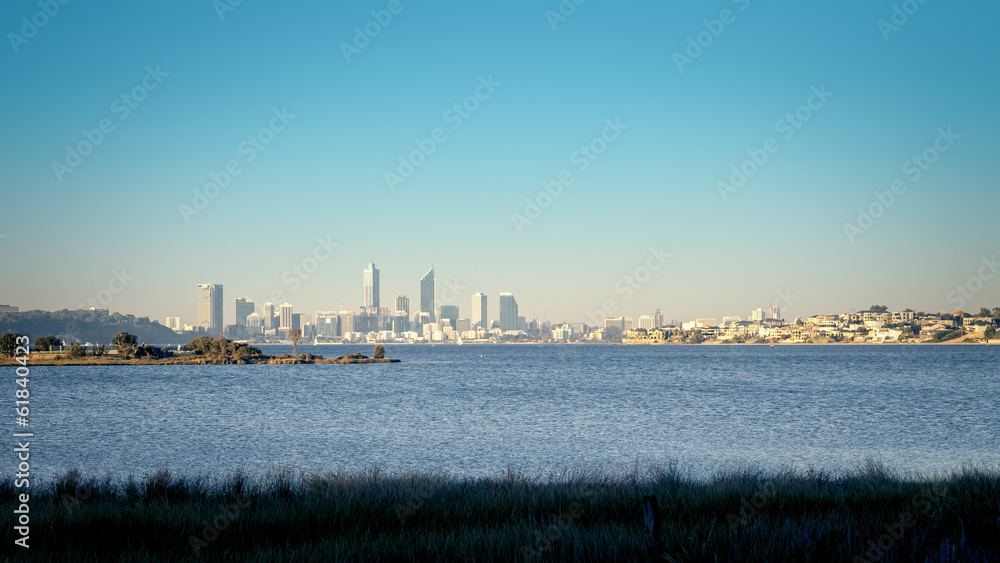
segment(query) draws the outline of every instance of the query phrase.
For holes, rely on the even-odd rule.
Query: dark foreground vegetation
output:
[[[4,527],[4,549],[14,561],[647,561],[1000,561],[1000,470],[969,468],[946,477],[903,478],[872,462],[851,474],[733,471],[695,481],[673,467],[621,475],[567,474],[538,481],[513,472],[490,479],[461,479],[440,475],[384,475],[376,469],[359,473],[312,475],[278,471],[256,479],[241,473],[222,479],[202,478],[180,479],[165,473],[139,479],[85,478],[72,471],[56,481],[34,486],[30,501],[30,551],[16,547],[14,525]],[[648,537],[643,514],[643,496],[654,495],[662,521]],[[18,507],[12,482],[2,483],[2,511],[10,516]]]

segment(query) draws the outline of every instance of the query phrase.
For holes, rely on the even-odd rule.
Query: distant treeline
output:
[[[120,332],[127,332],[136,336],[139,342],[162,345],[173,344],[183,344],[187,339],[178,335],[172,330],[146,317],[136,317],[132,315],[123,315],[117,312],[109,314],[86,310],[78,310],[72,311],[64,309],[56,312],[34,310],[17,313],[0,313],[0,334],[10,331],[30,336],[33,343],[35,338],[52,335],[68,343],[76,341],[108,344]]]

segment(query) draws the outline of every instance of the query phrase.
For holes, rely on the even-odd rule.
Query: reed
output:
[[[537,479],[512,470],[493,478],[459,478],[443,474],[386,474],[379,470],[310,474],[285,470],[256,475],[239,472],[223,477],[180,477],[164,472],[137,478],[88,477],[72,471],[55,480],[35,485],[30,498],[30,551],[15,547],[13,526],[3,528],[10,561],[520,561],[1000,561],[1000,469],[967,467],[951,474],[928,477],[898,474],[872,461],[848,473],[778,471],[738,468],[696,480],[675,465],[625,473],[564,473]],[[659,517],[655,540],[647,537],[643,496],[654,496]],[[0,505],[8,516],[16,507],[13,480],[0,482]]]

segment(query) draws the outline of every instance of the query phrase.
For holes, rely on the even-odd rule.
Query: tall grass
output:
[[[317,474],[277,471],[255,476],[240,472],[224,477],[178,477],[164,472],[137,478],[83,477],[75,470],[31,490],[29,550],[14,547],[13,524],[4,528],[4,549],[12,561],[522,561],[1000,561],[1000,469],[967,467],[945,476],[901,476],[872,461],[849,473],[779,471],[770,473],[743,467],[698,480],[674,466],[617,474],[567,473],[536,479],[514,471],[492,478],[458,478],[444,474],[384,474],[378,470]],[[656,495],[663,520],[654,551],[644,529],[642,496]],[[5,514],[12,515],[17,491],[10,479],[0,482],[0,503]],[[885,551],[871,548],[881,540]]]

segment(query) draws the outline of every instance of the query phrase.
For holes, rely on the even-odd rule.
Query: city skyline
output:
[[[283,307],[291,305],[300,313],[311,315],[329,310],[346,311],[362,311],[380,300],[380,270],[370,261],[363,267],[362,298],[358,304],[352,305],[344,298],[337,307],[331,300],[313,307],[302,307],[289,302],[276,303],[248,297],[237,297],[234,304],[228,304],[222,296],[224,284],[197,284],[198,296],[191,323],[185,322],[190,317],[175,310],[160,318],[127,310],[118,312],[147,316],[169,327],[173,321],[182,326],[199,326],[210,332],[218,332],[219,328],[231,325],[246,326],[246,317],[256,311],[264,328],[286,329],[291,326],[291,309],[282,312]],[[420,280],[417,299],[431,308],[431,322],[441,321],[441,307],[454,307],[465,313],[455,317],[470,320],[473,327],[480,322],[477,315],[482,314],[487,323],[501,322],[502,313],[499,309],[491,316],[488,307],[488,292],[471,292],[468,287],[452,281],[444,289],[436,285],[435,270],[432,266]],[[905,304],[897,309],[906,308],[934,313],[950,313],[960,310],[974,313],[981,307],[990,308],[994,303],[982,298],[982,305],[975,299],[981,287],[995,275],[1000,278],[1000,262],[983,258],[978,275],[968,282],[949,293],[948,302],[955,307],[938,309],[913,307]],[[655,321],[654,326],[667,326],[660,306],[647,311],[618,307],[616,303],[613,308],[585,310],[575,317],[557,318],[540,313],[538,307],[514,316],[558,323],[584,323],[590,326],[602,326],[606,318],[636,318],[636,328],[641,317],[648,316]],[[770,295],[764,307],[753,307],[746,316],[745,320],[784,319],[781,306],[793,307],[801,298],[789,289],[779,289]],[[859,306],[817,311],[796,310],[792,318],[828,314],[832,311],[862,311],[868,306]],[[394,301],[396,306],[388,311],[390,316],[399,310],[400,299],[405,305],[411,322],[415,316],[408,311],[410,298],[402,292]],[[744,318],[742,310],[730,310],[709,318]],[[668,314],[667,320],[695,319],[705,311],[690,315]],[[470,293],[472,305],[468,310],[462,308],[460,300]],[[496,292],[500,308],[500,297],[507,295],[513,298],[513,292]],[[236,319],[235,323],[227,322],[227,315]],[[883,302],[887,300],[874,298],[869,302]],[[629,289],[629,284],[622,284],[619,289]],[[476,308],[480,301],[484,307],[481,311]],[[271,326],[271,318],[281,321]],[[515,300],[514,312],[520,307]],[[445,300],[439,294],[449,296]]]
[[[8,130],[23,133],[0,140],[7,183],[45,204],[14,208],[0,219],[0,259],[19,266],[0,279],[0,301],[26,309],[109,308],[159,319],[177,315],[194,322],[190,288],[207,281],[223,283],[230,294],[317,310],[358,306],[357,269],[375,259],[385,268],[379,294],[419,297],[412,285],[433,263],[439,270],[438,291],[464,286],[455,303],[468,308],[472,292],[515,292],[523,316],[583,321],[606,304],[638,316],[659,308],[672,318],[740,314],[793,295],[783,313],[858,309],[876,301],[934,311],[973,309],[1000,301],[993,213],[1000,203],[991,161],[999,149],[1000,58],[995,56],[996,4],[921,4],[914,14],[894,14],[894,3],[851,1],[828,6],[779,6],[744,0],[705,4],[582,4],[560,21],[557,6],[519,1],[450,7],[409,3],[363,48],[347,49],[385,3],[286,6],[243,4],[221,16],[209,6],[142,6],[113,1],[78,10],[68,6],[24,42],[9,43],[4,66],[12,78],[0,116]],[[38,9],[37,4],[0,6],[13,35]],[[74,249],[53,260],[28,251],[39,240],[72,241]],[[296,221],[293,228],[265,228],[278,221],[330,210],[337,220]],[[375,223],[369,210],[393,213],[394,220]],[[405,104],[390,94],[407,84]],[[175,29],[185,29],[185,42],[173,41]],[[234,252],[250,253],[253,260],[230,259]]]

